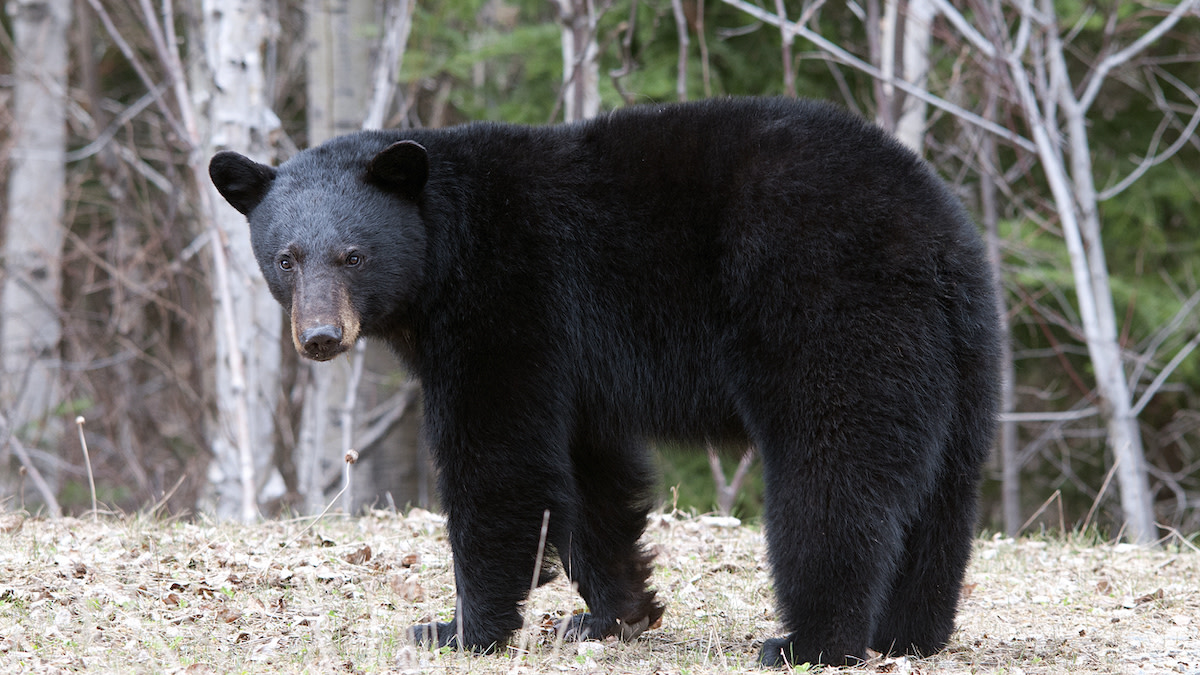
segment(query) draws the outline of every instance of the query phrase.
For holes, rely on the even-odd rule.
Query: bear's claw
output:
[[[559,625],[565,641],[601,640],[611,635],[618,637],[622,641],[628,642],[634,640],[650,627],[650,616],[645,616],[635,622],[625,622],[620,619],[615,619],[609,626],[601,626],[602,622],[589,613],[579,613],[565,620]]]

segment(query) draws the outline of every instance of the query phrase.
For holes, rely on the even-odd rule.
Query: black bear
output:
[[[762,458],[766,494],[765,527],[783,637],[764,641],[762,663],[851,663],[874,651],[930,654],[950,637],[976,516],[978,483],[995,425],[999,341],[995,291],[981,238],[959,203],[926,164],[876,127],[829,104],[786,100],[735,99],[626,108],[582,123],[542,127],[479,123],[441,130],[361,132],[332,140],[273,168],[228,151],[213,156],[209,173],[222,196],[248,218],[255,255],[274,295],[290,313],[293,339],[301,356],[324,361],[343,353],[361,336],[385,340],[421,380],[426,433],[437,468],[458,590],[455,619],[411,628],[417,640],[484,651],[503,644],[520,627],[546,509],[550,512],[547,542],[590,608],[563,626],[573,638],[636,637],[664,613],[647,584],[652,559],[638,543],[655,496],[648,440],[754,444]]]

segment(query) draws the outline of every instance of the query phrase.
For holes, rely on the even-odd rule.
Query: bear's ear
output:
[[[276,170],[269,166],[258,163],[238,153],[231,151],[223,151],[218,153],[211,159],[209,169],[210,178],[220,193],[235,209],[247,216],[262,200],[269,190],[276,174]]]
[[[429,172],[429,164],[427,151],[422,145],[410,140],[403,140],[392,144],[380,152],[367,165],[367,176],[371,182],[383,189],[399,193],[410,198],[415,198],[426,184]]]

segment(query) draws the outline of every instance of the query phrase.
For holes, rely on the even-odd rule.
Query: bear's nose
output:
[[[304,350],[304,356],[318,360],[327,360],[341,353],[342,329],[338,326],[326,324],[313,327],[303,332],[301,336],[301,344]]]

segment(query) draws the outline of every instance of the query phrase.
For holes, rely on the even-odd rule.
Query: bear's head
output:
[[[386,145],[379,134],[355,134],[304,151],[275,169],[232,151],[219,152],[210,160],[209,175],[221,195],[249,220],[253,251],[272,294],[290,314],[293,343],[301,356],[320,361],[329,360],[351,348],[360,335],[386,337],[385,330],[412,301],[420,283],[425,253],[425,232],[420,219],[418,202],[428,177],[428,157],[423,145],[408,140]]]

